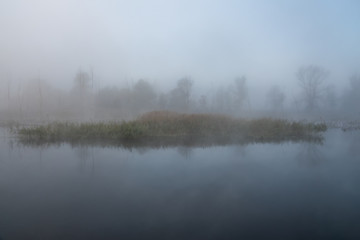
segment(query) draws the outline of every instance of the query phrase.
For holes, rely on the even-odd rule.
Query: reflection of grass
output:
[[[198,114],[180,114],[172,112],[150,112],[133,121],[123,122],[93,123],[54,123],[47,125],[21,128],[16,131],[21,138],[31,141],[54,142],[69,141],[67,142],[82,141],[109,141],[113,142],[130,141],[140,141],[146,139],[162,141],[162,140],[171,141],[178,139],[212,139],[215,141],[223,140],[230,141],[268,141],[291,140],[299,140],[317,137],[318,133],[326,130],[325,124],[317,124],[294,122],[267,118],[252,120],[237,119],[222,115]]]

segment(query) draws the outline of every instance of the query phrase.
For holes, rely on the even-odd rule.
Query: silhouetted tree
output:
[[[170,103],[171,107],[175,110],[184,111],[189,111],[191,92],[193,84],[193,83],[192,79],[188,77],[184,77],[184,78],[179,79],[177,83],[177,87],[171,91]]]
[[[91,87],[91,77],[89,73],[81,70],[82,69],[79,69],[75,76],[74,80],[73,95],[72,94],[73,100],[73,105],[72,107],[78,118],[85,119],[89,119],[87,118],[93,117],[93,96],[92,96],[90,91]]]
[[[207,97],[205,95],[201,95],[199,99],[199,108],[201,109],[198,109],[202,112],[206,112],[208,107],[207,101]]]
[[[86,72],[79,69],[74,79],[74,89],[79,91],[82,92],[86,92],[90,87],[91,82],[91,78],[89,74],[89,73]]]
[[[177,82],[177,88],[181,94],[185,101],[186,106],[187,108],[190,102],[190,97],[193,84],[193,82],[189,77],[185,77],[181,79]]]
[[[319,105],[319,101],[320,101],[324,83],[328,75],[328,71],[319,66],[313,65],[304,66],[299,69],[296,75],[300,87],[302,92],[302,99],[304,102],[306,110],[311,111],[315,110]]]

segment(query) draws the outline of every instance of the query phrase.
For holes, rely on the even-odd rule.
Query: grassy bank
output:
[[[159,140],[173,141],[175,139],[211,139],[215,141],[220,140],[233,141],[263,141],[296,140],[306,139],[319,136],[319,133],[326,130],[325,124],[317,124],[294,122],[283,120],[266,118],[253,120],[237,119],[222,115],[198,114],[181,114],[170,112],[150,112],[133,121],[123,122],[89,123],[54,123],[46,125],[18,128],[16,132],[22,140],[48,142],[64,142],[95,141],[118,142],[130,141]]]

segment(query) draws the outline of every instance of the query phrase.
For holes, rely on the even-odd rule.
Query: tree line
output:
[[[47,82],[39,77],[22,86],[15,87],[8,81],[2,81],[2,102],[0,111],[8,113],[1,116],[23,120],[31,119],[56,120],[77,120],[81,121],[98,120],[112,120],[131,119],[146,112],[156,110],[163,110],[190,113],[194,112],[230,114],[245,117],[260,109],[252,109],[248,85],[248,79],[244,76],[234,78],[230,84],[221,86],[215,89],[211,93],[198,95],[193,91],[195,82],[190,76],[182,77],[176,81],[173,88],[164,92],[159,91],[154,85],[145,79],[140,79],[127,87],[106,87],[99,89],[94,89],[94,75],[92,69],[86,71],[79,69],[76,73],[73,80],[73,86],[70,91],[56,89]],[[299,94],[295,96],[283,90],[281,86],[271,86],[264,97],[265,104],[268,112],[272,114],[298,112],[302,114],[309,114],[321,112],[346,113],[357,117],[359,113],[357,104],[360,99],[360,75],[354,75],[349,78],[347,90],[341,95],[337,94],[335,87],[327,83],[330,72],[321,66],[313,65],[308,65],[299,68],[295,75],[295,80]]]

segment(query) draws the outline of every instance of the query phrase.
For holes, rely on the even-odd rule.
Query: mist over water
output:
[[[360,1],[305,0],[301,1],[265,0],[250,1],[220,0],[105,0],[0,0],[0,240],[23,239],[360,239],[359,223],[360,209],[359,173],[360,117],[360,47]],[[155,135],[151,144],[140,138],[150,133]],[[162,127],[170,120],[179,125]],[[287,119],[291,121],[275,120],[269,118]],[[241,135],[229,137],[230,132]],[[135,136],[139,142],[128,140]]]
[[[358,117],[357,98],[353,93],[359,90],[358,72],[360,31],[356,24],[360,20],[358,12],[360,5],[355,1],[304,1],[298,2],[276,1],[165,1],[161,0],[147,1],[54,1],[36,0],[32,1],[16,0],[0,2],[0,28],[2,35],[0,45],[0,102],[1,120],[34,121],[70,120],[77,121],[126,119],[133,118],[146,111],[165,109],[186,112],[209,112],[232,113],[246,117],[250,114],[283,116],[292,118],[294,114],[303,116],[305,112],[322,112],[315,117],[334,117],[348,113],[353,117]],[[298,71],[309,66],[315,66],[327,73],[325,77],[310,90],[303,90],[307,87],[300,84]],[[183,78],[190,79],[192,84],[187,93],[181,92],[178,83]],[[239,79],[245,79],[245,83],[239,86]],[[310,77],[305,81],[309,83],[314,80]],[[307,91],[313,91],[313,96],[309,96]]]

